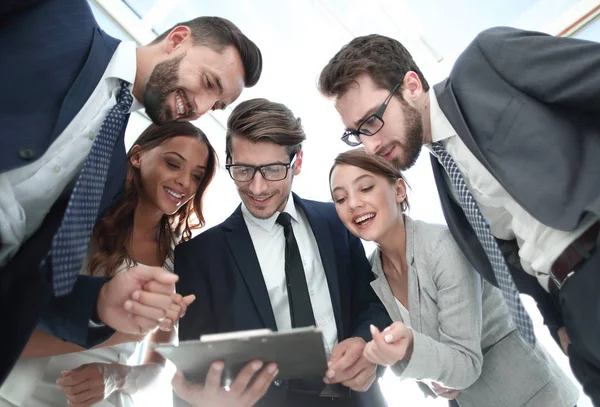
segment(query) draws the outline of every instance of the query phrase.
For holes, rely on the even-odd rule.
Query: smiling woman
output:
[[[370,330],[373,338],[365,347],[364,355],[371,362],[390,367],[399,378],[416,380],[424,394],[457,400],[460,406],[551,406],[572,407],[577,401],[577,390],[542,345],[528,346],[520,336],[511,321],[500,291],[477,275],[445,227],[412,220],[406,213],[406,185],[400,172],[384,158],[367,154],[364,149],[356,149],[339,154],[330,173],[330,185],[338,216],[351,233],[367,241],[375,241],[377,248],[370,259],[375,280],[370,283],[394,322],[381,333],[375,326]]]
[[[95,226],[86,264],[81,273],[109,277],[141,267],[162,267],[173,272],[173,251],[176,243],[190,239],[192,230],[204,225],[202,206],[204,194],[216,171],[216,154],[204,133],[189,122],[173,122],[162,126],[150,125],[135,142],[128,154],[128,173],[123,197]],[[38,330],[32,336],[15,368],[0,391],[0,407],[8,400],[10,406],[52,406],[65,405],[65,399],[74,407],[93,405],[126,407],[133,405],[132,395],[143,388],[148,388],[160,376],[165,361],[148,347],[142,365],[128,366],[127,361],[136,348],[136,342],[174,342],[178,331],[174,329],[170,332],[157,331],[147,337],[117,333],[96,349],[87,350]],[[182,297],[176,293],[176,302],[181,307],[172,318],[177,322],[195,297]]]

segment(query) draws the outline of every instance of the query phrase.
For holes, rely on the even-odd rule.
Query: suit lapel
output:
[[[254,247],[241,210],[241,205],[236,210],[222,225],[228,245],[238,266],[239,271],[248,288],[248,290],[255,304],[257,310],[266,328],[276,331],[277,327],[266,287],[258,259],[255,252]]]
[[[54,140],[66,127],[73,119],[85,103],[98,84],[112,57],[119,43],[119,41],[107,35],[99,30],[95,30],[88,57],[80,73],[70,89],[64,99],[54,128],[52,134],[51,140]]]
[[[406,232],[406,255],[408,271],[408,295],[410,322],[412,327],[419,332],[422,332],[421,311],[421,294],[419,278],[419,273],[415,265],[415,257],[417,248],[419,247],[415,233],[414,223],[410,217],[406,216],[405,215],[404,220]]]
[[[492,173],[489,163],[482,154],[473,137],[460,110],[460,108],[453,91],[449,80],[448,78],[443,81],[435,85],[434,89],[440,108],[452,126],[456,131],[458,136],[477,159],[480,162]]]
[[[342,323],[340,295],[337,265],[335,254],[335,250],[331,236],[327,220],[323,217],[313,205],[300,199],[297,195],[293,194],[294,201],[302,210],[306,216],[316,240],[319,249],[319,253],[326,276],[327,280],[338,333],[338,339],[342,338],[344,332]]]

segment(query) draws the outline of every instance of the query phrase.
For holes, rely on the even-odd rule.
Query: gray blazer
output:
[[[408,293],[410,324],[414,334],[413,354],[409,361],[401,361],[391,367],[399,378],[417,379],[422,390],[428,395],[435,396],[425,382],[436,381],[447,387],[461,390],[461,395],[457,400],[461,406],[511,407],[536,406],[573,407],[578,400],[578,391],[560,368],[539,344],[532,350],[520,337],[512,324],[500,291],[484,280],[475,272],[456,244],[446,227],[413,220],[405,215],[408,276]],[[371,284],[393,321],[402,321],[395,299],[382,269],[380,251],[376,250],[371,257],[371,263],[376,279]]]
[[[448,78],[433,87],[441,109],[461,139],[477,159],[498,181],[512,198],[538,221],[558,230],[573,230],[584,216],[600,216],[600,173],[598,166],[600,147],[600,43],[527,31],[506,27],[496,27],[481,32],[458,58]],[[495,284],[495,277],[488,259],[459,204],[454,201],[444,178],[444,170],[433,155],[432,166],[446,222],[458,244],[477,271],[489,281]],[[515,241],[501,241],[501,246],[518,289],[534,298],[552,334],[556,337],[556,330],[564,325],[561,313],[551,296],[539,285],[536,279],[523,271],[518,260],[518,246]]]

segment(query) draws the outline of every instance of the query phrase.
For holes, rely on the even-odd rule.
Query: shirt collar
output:
[[[135,80],[137,67],[136,58],[136,46],[135,42],[125,41],[119,44],[105,71],[105,78],[115,78],[126,81],[130,84],[130,90],[132,90]],[[140,102],[133,95],[133,102],[129,112],[140,110],[143,108],[143,104]]]
[[[253,216],[245,205],[246,204],[242,203],[241,207],[243,215],[246,220],[255,224],[263,229],[267,232],[271,232],[275,224],[278,217],[281,212],[277,211],[270,217],[266,219],[260,219]],[[299,222],[298,214],[291,191],[286,204],[283,212],[287,212],[291,217],[294,222]]]
[[[435,92],[432,90],[428,92],[430,96],[430,120],[431,128],[432,142],[438,142],[456,135],[456,132],[444,114],[439,105]]]

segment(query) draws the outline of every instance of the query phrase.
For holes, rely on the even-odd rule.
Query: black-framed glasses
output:
[[[266,181],[280,181],[286,178],[288,174],[288,170],[293,166],[297,157],[295,153],[290,162],[287,164],[276,163],[259,166],[254,166],[238,164],[227,164],[225,167],[234,181],[241,182],[250,182],[253,178],[258,170]]]
[[[373,136],[382,129],[385,123],[383,119],[383,116],[389,102],[395,93],[397,92],[401,85],[401,80],[392,89],[382,104],[375,112],[364,119],[359,125],[356,130],[346,130],[341,138],[345,143],[353,147],[362,144],[361,135],[368,136]]]

